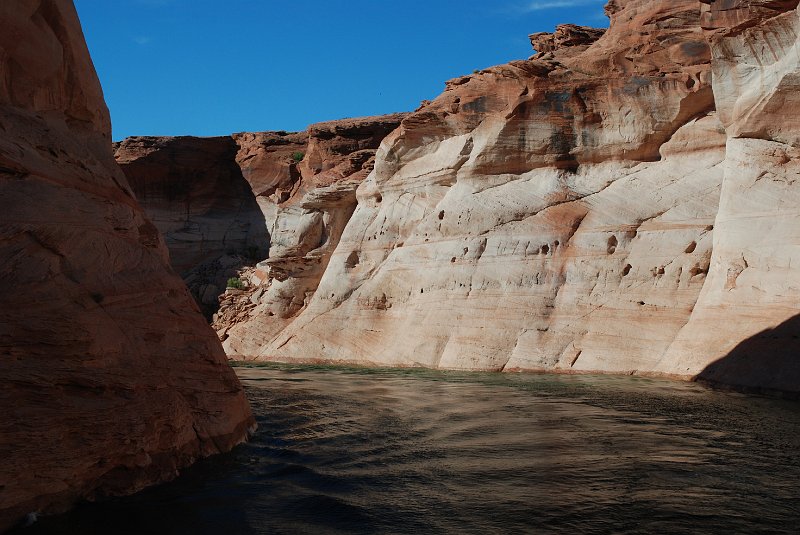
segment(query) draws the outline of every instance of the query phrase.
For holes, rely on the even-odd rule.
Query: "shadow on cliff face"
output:
[[[796,315],[772,329],[767,329],[741,342],[726,356],[710,364],[697,376],[697,380],[715,385],[729,385],[747,391],[763,393],[781,393],[790,397],[800,397],[800,315]]]
[[[124,140],[116,147],[116,158],[143,208],[165,239],[173,269],[181,275],[206,316],[210,318],[219,307],[218,297],[225,289],[227,279],[236,276],[239,269],[266,258],[270,243],[266,220],[253,191],[236,161],[238,146],[231,137],[206,138],[186,137],[135,137]]]

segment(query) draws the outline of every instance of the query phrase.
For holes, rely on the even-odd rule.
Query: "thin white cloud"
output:
[[[587,5],[604,3],[604,0],[539,0],[530,2],[520,7],[520,11],[529,12],[558,9],[583,6]]]
[[[173,0],[137,0],[137,4],[147,7],[165,7],[173,3]]]
[[[133,38],[134,43],[138,45],[143,46],[150,44],[152,42],[152,38],[148,36],[137,36]]]

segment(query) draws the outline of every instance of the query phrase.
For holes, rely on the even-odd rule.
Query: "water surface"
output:
[[[43,519],[24,534],[99,534],[484,533],[797,533],[800,526],[800,403],[712,391],[697,385],[630,377],[473,374],[409,370],[353,370],[307,367],[269,366],[238,368],[260,427],[253,440],[228,454],[198,463],[174,482],[128,498],[83,506],[66,515]]]

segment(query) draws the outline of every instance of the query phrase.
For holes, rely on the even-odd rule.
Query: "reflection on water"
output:
[[[269,366],[238,369],[261,427],[252,441],[229,454],[202,462],[174,482],[132,497],[82,507],[67,515],[44,519],[23,533],[99,534],[380,533],[618,533],[797,532],[800,526],[800,404],[712,391],[696,385],[637,378],[453,373],[411,370],[354,370]]]

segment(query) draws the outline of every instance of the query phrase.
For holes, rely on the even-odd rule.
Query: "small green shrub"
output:
[[[227,283],[227,287],[229,288],[240,289],[240,290],[244,288],[244,283],[237,277],[232,277],[228,279]]]
[[[292,159],[295,163],[299,163],[300,162],[304,159],[305,155],[305,153],[299,151],[297,152],[292,153]]]

